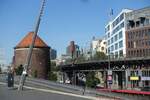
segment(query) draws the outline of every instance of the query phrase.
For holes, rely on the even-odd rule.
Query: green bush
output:
[[[49,72],[48,75],[48,79],[52,81],[57,81],[57,74],[53,72]]]
[[[103,60],[107,59],[107,55],[106,57],[105,53],[101,52],[96,52],[94,56],[94,59],[97,60]]]
[[[0,68],[0,74],[2,71],[1,66]]]
[[[97,85],[98,83],[99,85],[100,81],[99,79],[95,77],[95,73],[93,72],[89,72],[86,77],[86,86],[88,87],[95,88]]]
[[[21,65],[16,68],[15,69],[16,75],[21,75],[23,71],[23,66]]]
[[[33,73],[33,77],[36,78],[37,78],[37,74],[38,74],[37,70],[34,70]]]

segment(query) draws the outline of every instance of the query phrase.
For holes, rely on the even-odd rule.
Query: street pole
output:
[[[108,55],[108,68],[110,71],[110,52]]]
[[[42,2],[39,14],[37,20],[36,24],[35,25],[34,33],[32,39],[32,43],[30,45],[27,56],[26,61],[23,67],[24,67],[24,70],[23,70],[19,84],[18,90],[23,90],[23,86],[25,82],[26,77],[28,68],[30,63],[33,49],[36,38],[38,32],[41,19],[42,15],[43,15],[43,11],[45,6],[45,0],[42,0]]]
[[[108,53],[108,66],[107,77],[107,86],[110,90],[111,88],[111,86],[109,81],[111,80],[108,80],[108,77],[113,77],[112,76],[112,71],[111,73],[110,66],[110,50]],[[110,76],[110,75],[111,75],[111,76]]]

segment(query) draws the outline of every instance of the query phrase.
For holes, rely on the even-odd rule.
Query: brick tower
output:
[[[28,75],[31,76],[35,75],[35,73],[37,78],[47,79],[48,72],[50,71],[50,47],[38,36],[37,35],[35,42],[32,54],[31,61],[28,71]],[[21,41],[14,49],[14,59],[13,66],[16,68],[21,65],[24,65],[27,57],[27,52],[28,54],[29,47],[32,41],[33,32],[29,32]]]

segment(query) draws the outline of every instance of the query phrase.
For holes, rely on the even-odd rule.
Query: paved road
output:
[[[122,99],[123,100],[150,100],[150,99],[146,99],[148,97],[142,96],[131,96],[123,94],[112,93],[108,92],[107,93],[93,90],[91,89],[86,89],[84,97],[82,94],[82,90],[81,87],[69,85],[62,84],[54,82],[52,82],[45,80],[37,79],[27,78],[25,85],[25,86],[32,87],[33,90],[28,90],[29,92],[24,91],[21,93],[16,90],[8,90],[6,86],[5,87],[0,86],[0,99],[1,100],[1,98],[1,97],[5,97],[7,99],[2,99],[3,100],[26,100],[31,98],[31,100],[42,100],[40,99],[43,95],[44,100],[84,100],[93,98],[97,100],[118,100],[118,98]],[[5,83],[6,85],[6,75],[0,75],[0,83]],[[15,77],[16,85],[18,82],[19,77]],[[21,99],[22,95],[24,97],[26,97],[26,99]],[[54,98],[52,97],[56,97],[56,99]],[[17,94],[17,98],[16,96]],[[40,96],[41,94],[42,96]],[[145,99],[143,99],[144,97]],[[36,89],[33,89],[34,88]],[[140,98],[142,99],[139,99]]]
[[[9,89],[4,85],[0,85],[0,100],[89,100],[87,99],[73,96],[63,95],[55,93],[51,93],[39,91],[29,89],[25,89],[25,90],[20,92],[15,89]]]

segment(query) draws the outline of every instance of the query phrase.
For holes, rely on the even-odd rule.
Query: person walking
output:
[[[7,84],[9,88],[13,88],[14,86],[14,75],[13,70],[10,69],[7,75],[8,75],[7,78]]]

